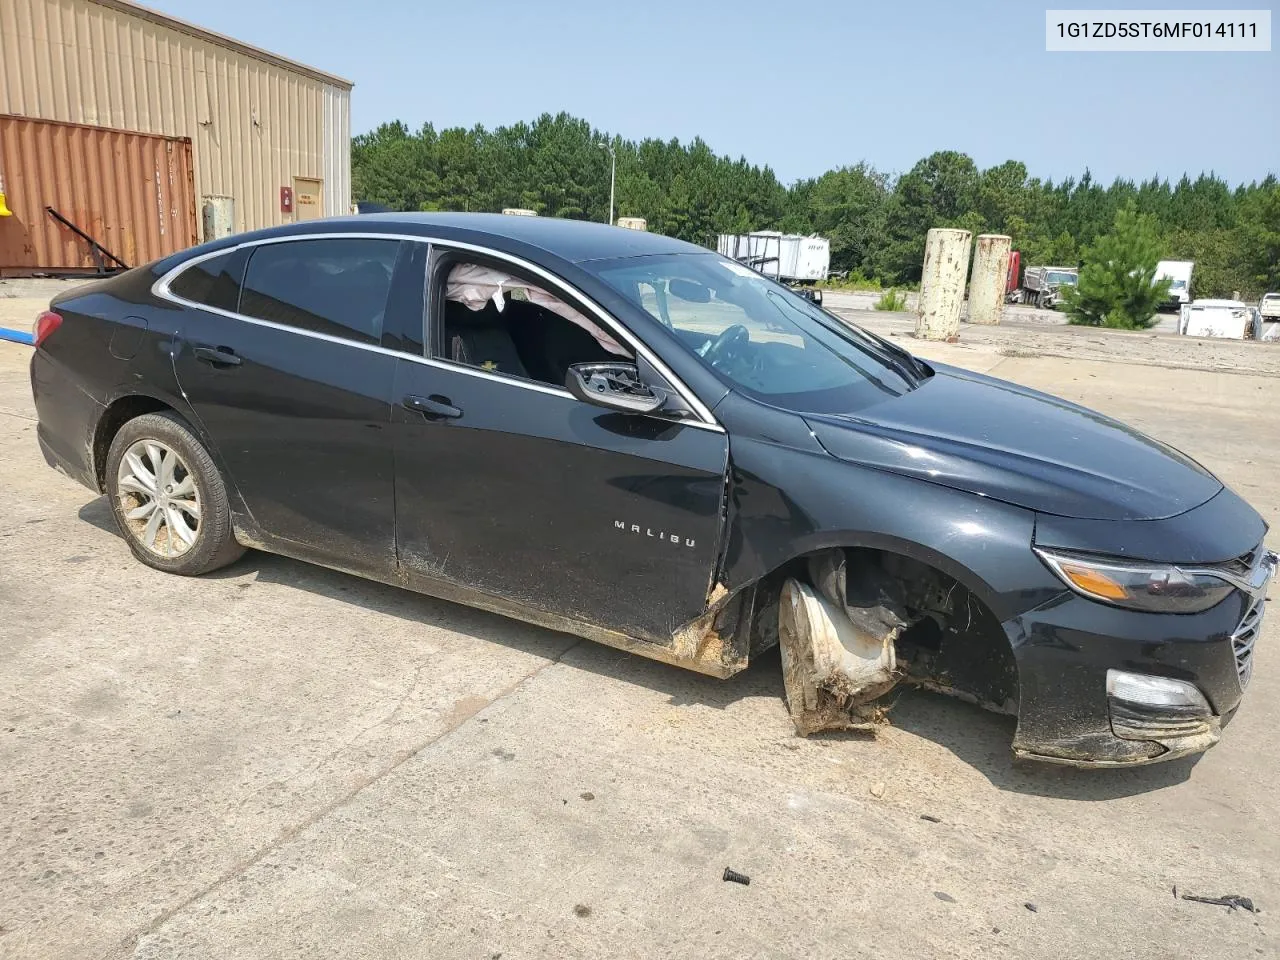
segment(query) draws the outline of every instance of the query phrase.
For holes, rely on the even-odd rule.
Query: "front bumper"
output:
[[[1130,766],[1168,760],[1203,751],[1220,740],[1222,727],[1237,709],[1253,667],[1253,651],[1265,605],[1266,581],[1257,593],[1238,590],[1212,609],[1196,615],[1159,615],[1115,608],[1069,593],[1004,624],[1019,666],[1019,716],[1013,748],[1017,756],[1079,766]],[[1185,682],[1203,695],[1203,707],[1166,708],[1122,700],[1108,693],[1108,670]]]

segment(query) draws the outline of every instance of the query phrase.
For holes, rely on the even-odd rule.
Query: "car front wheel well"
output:
[[[173,408],[162,401],[148,395],[128,395],[117,399],[110,404],[99,418],[95,428],[92,444],[92,459],[95,479],[100,492],[105,492],[105,471],[108,452],[115,437],[124,424],[140,416],[151,413],[164,412],[174,413]]]
[[[801,582],[832,598],[831,579],[837,568],[842,590],[847,590],[845,615],[868,610],[872,618],[858,617],[860,629],[874,622],[898,624],[891,641],[895,649],[896,671],[900,681],[952,695],[998,712],[1016,714],[1019,691],[1016,658],[998,617],[977,593],[950,574],[913,557],[883,549],[851,546],[822,549],[793,559],[759,581],[750,646],[752,656],[779,643],[779,604],[788,581]]]

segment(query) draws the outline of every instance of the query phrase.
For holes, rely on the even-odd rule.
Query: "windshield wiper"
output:
[[[915,386],[927,379],[929,372],[907,351],[878,336],[846,322],[840,318],[804,300],[800,300],[803,309],[799,309],[787,299],[778,296],[772,291],[767,291],[766,296],[780,313],[786,309],[815,321],[838,337],[843,337],[846,332],[853,332],[869,347],[872,354],[892,369],[910,385]],[[838,325],[832,327],[832,320]]]
[[[879,342],[882,346],[893,353],[910,366],[920,381],[926,379],[930,376],[930,371],[919,358],[899,345],[887,339],[868,331],[860,331]]]
[[[832,331],[837,333],[852,332],[874,349],[877,354],[914,385],[928,378],[930,371],[911,353],[893,342],[822,310],[823,314],[839,323],[839,328]]]

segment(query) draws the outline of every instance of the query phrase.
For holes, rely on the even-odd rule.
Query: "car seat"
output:
[[[488,302],[481,311],[473,311],[464,304],[454,301],[446,301],[445,314],[445,351],[450,360],[486,370],[525,378],[529,377],[507,326],[508,321],[496,308],[492,302]]]

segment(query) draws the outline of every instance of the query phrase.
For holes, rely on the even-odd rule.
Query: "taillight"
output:
[[[57,313],[50,311],[44,311],[37,318],[34,334],[34,345],[38,348],[49,335],[61,325],[63,318]]]

